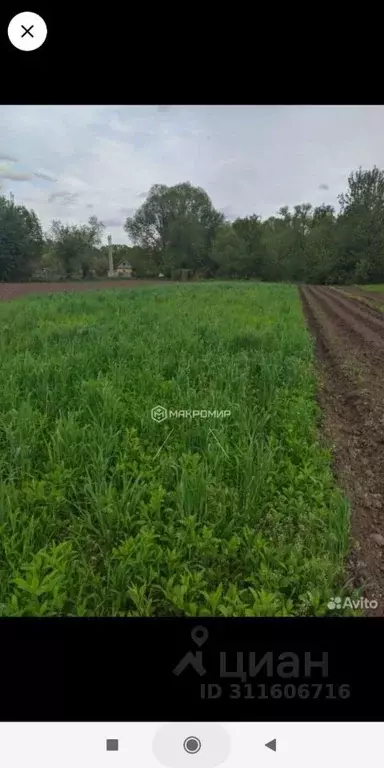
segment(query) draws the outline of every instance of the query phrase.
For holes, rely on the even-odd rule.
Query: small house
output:
[[[122,262],[118,264],[115,271],[115,275],[118,276],[131,278],[132,276],[132,265],[127,261],[122,261]]]

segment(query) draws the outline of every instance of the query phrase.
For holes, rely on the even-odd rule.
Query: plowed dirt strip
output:
[[[319,400],[324,412],[326,438],[333,448],[335,472],[340,486],[344,489],[351,503],[351,552],[346,578],[354,586],[361,587],[365,597],[378,600],[378,608],[370,613],[374,616],[384,616],[384,362],[384,319],[373,311],[343,297],[336,296],[332,289],[321,287],[303,287],[301,291],[303,305],[309,327],[315,338],[320,377]]]
[[[32,294],[43,294],[57,292],[80,291],[84,291],[109,288],[129,288],[142,287],[146,285],[151,285],[162,284],[172,281],[164,280],[142,280],[138,279],[130,280],[123,280],[95,281],[85,282],[79,281],[75,282],[43,283],[0,283],[0,300],[9,300]]]
[[[336,318],[339,324],[346,325],[350,328],[350,332],[355,334],[369,343],[375,345],[379,350],[383,350],[384,340],[384,318],[376,311],[368,307],[360,305],[352,299],[342,296],[331,289],[323,287],[314,287],[315,294]]]

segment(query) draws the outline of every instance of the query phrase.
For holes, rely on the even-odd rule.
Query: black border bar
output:
[[[380,694],[384,684],[383,639],[384,620],[376,618],[264,619],[162,619],[26,619],[0,619],[0,646],[3,665],[0,704],[0,720],[7,721],[178,721],[196,719],[210,721],[381,721]]]

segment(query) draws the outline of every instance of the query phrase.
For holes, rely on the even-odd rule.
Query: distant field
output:
[[[286,285],[213,284],[179,285],[37,296],[0,303],[0,353],[2,369],[0,389],[0,615],[194,616],[213,615],[244,616],[323,615],[331,595],[340,593],[344,557],[348,547],[348,507],[333,483],[329,453],[318,444],[312,341],[307,331],[296,287]],[[172,410],[203,411],[198,417],[168,417],[159,423],[150,416],[156,405]],[[206,411],[230,411],[230,416],[205,416]]]
[[[121,280],[111,279],[99,280],[86,281],[80,280],[73,282],[68,281],[54,282],[7,283],[0,282],[0,300],[6,301],[29,295],[53,293],[54,292],[92,291],[109,288],[123,287],[127,289],[135,288],[157,284],[167,283],[170,281],[148,279],[144,280],[138,279],[125,279]]]
[[[358,287],[366,291],[373,292],[384,293],[384,284],[371,284],[369,285],[359,285]]]
[[[345,295],[355,299],[367,306],[372,308],[380,312],[384,312],[384,286],[377,285],[373,286],[366,285],[362,286],[351,286],[338,286],[333,289]],[[372,290],[373,287],[377,290]]]

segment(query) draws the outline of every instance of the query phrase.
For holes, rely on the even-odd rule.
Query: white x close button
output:
[[[13,17],[10,22],[8,28],[8,37],[13,46],[23,51],[31,51],[37,49],[44,43],[47,36],[47,27],[43,18],[37,14],[32,12],[22,12]]]

